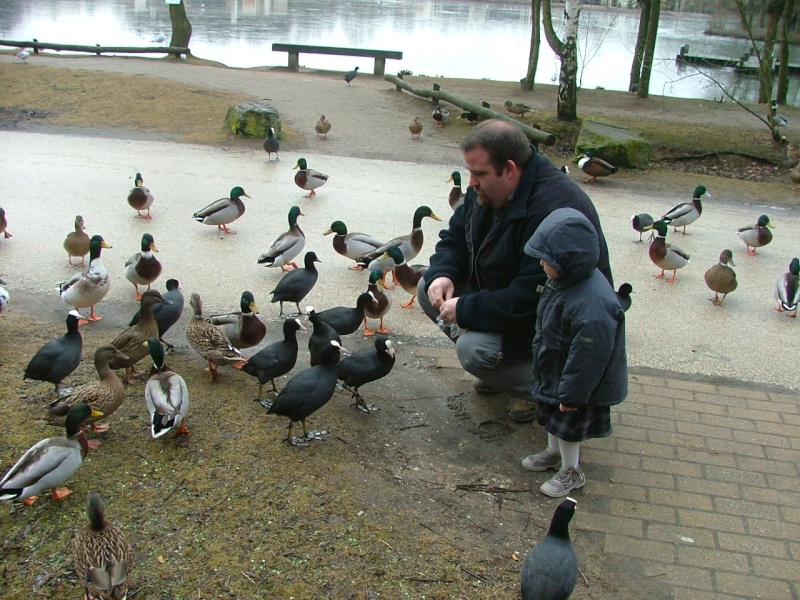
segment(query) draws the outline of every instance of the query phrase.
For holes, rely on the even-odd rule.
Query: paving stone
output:
[[[716,572],[716,585],[718,590],[724,593],[737,594],[748,598],[773,600],[790,597],[790,587],[788,582],[772,580],[762,577],[745,576],[733,573]]]

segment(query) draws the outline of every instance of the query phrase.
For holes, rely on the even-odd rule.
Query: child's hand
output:
[[[562,404],[559,404],[559,408],[560,412],[573,412],[577,410],[577,408],[573,408],[566,406]]]

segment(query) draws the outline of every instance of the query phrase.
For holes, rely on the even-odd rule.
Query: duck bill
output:
[[[431,213],[430,218],[440,222],[443,220],[435,214],[433,213]],[[452,182],[452,179],[451,180]]]
[[[101,242],[101,247],[104,248],[109,249],[114,248],[110,245],[109,245],[105,240]]]
[[[248,195],[249,194],[243,192],[241,195],[242,196],[247,198],[252,199],[252,197]]]
[[[100,418],[104,416],[104,413],[95,409],[92,409],[91,413],[91,417],[94,418]]]
[[[322,234],[324,235],[328,235],[332,233],[333,233],[333,231],[332,229],[328,229]]]
[[[154,243],[151,243],[149,249],[153,252],[158,252],[158,249]]]
[[[255,314],[258,314],[259,312],[257,308],[257,306],[253,301],[249,306],[250,310]]]

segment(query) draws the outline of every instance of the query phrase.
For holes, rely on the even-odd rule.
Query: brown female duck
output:
[[[721,307],[727,295],[735,290],[738,284],[735,271],[729,265],[736,266],[732,259],[732,250],[726,249],[721,252],[718,263],[710,268],[706,271],[704,277],[706,284],[715,294],[715,298],[708,298],[716,305]],[[719,298],[719,294],[722,294],[722,299]]]
[[[159,335],[158,324],[153,313],[153,305],[165,302],[158,290],[147,290],[141,297],[141,318],[136,324],[128,328],[113,340],[111,344],[125,355],[124,359],[114,358],[109,362],[110,369],[126,369],[126,381],[132,384],[131,375],[138,373],[134,365],[148,355],[147,340],[151,337]]]
[[[202,302],[198,293],[192,293],[190,302],[195,314],[185,329],[185,334],[188,342],[208,363],[207,369],[212,384],[218,376],[218,365],[232,364],[239,369],[247,362],[239,351],[233,346],[225,333],[220,329],[204,319],[202,312]]]
[[[75,266],[83,266],[85,263],[85,256],[89,253],[90,247],[90,238],[85,231],[85,224],[82,215],[76,215],[74,223],[74,231],[69,233],[66,237],[63,244],[64,249],[68,252],[68,267]],[[81,262],[76,265],[71,260],[73,256],[77,257],[81,257]]]
[[[76,575],[85,589],[84,599],[125,599],[131,582],[129,574],[133,566],[132,552],[124,534],[119,528],[107,522],[105,518],[102,500],[97,492],[89,492],[87,503],[87,515],[90,522],[78,533],[73,542],[73,555]]]
[[[71,408],[83,402],[95,411],[102,413],[102,417],[107,417],[114,413],[121,405],[125,396],[125,385],[109,366],[111,359],[124,360],[128,358],[111,345],[100,346],[95,352],[94,363],[98,374],[99,380],[89,382],[74,388],[71,394],[63,396],[49,405],[50,420],[57,423],[63,423]],[[92,415],[89,419],[93,430],[99,432],[109,431],[110,426],[106,424],[97,425],[96,420],[101,417]],[[93,449],[100,445],[97,441],[89,440],[89,447]]]

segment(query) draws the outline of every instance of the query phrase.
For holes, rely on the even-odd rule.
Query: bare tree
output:
[[[542,7],[544,30],[547,41],[554,53],[559,57],[561,64],[557,105],[557,118],[562,121],[573,121],[577,119],[577,77],[578,67],[577,38],[581,8],[581,0],[566,0],[564,7],[564,18],[565,28],[563,41],[559,39],[554,29],[551,10],[551,0],[543,0]]]
[[[788,73],[790,44],[789,42],[791,22],[795,7],[795,0],[786,0],[782,16],[782,23],[780,41],[779,69],[778,76],[778,84],[776,98],[779,104],[785,104],[786,102],[789,84],[789,78]]]
[[[170,46],[175,47],[188,47],[192,31],[192,26],[188,19],[183,1],[182,0],[177,4],[170,4],[169,9],[172,28],[172,34]]]
[[[649,98],[649,93],[650,77],[652,70],[657,35],[660,18],[661,0],[649,0],[650,7],[648,18],[647,32],[642,59],[641,77],[638,85],[637,94],[639,98]]]
[[[523,90],[533,90],[538,61],[541,38],[540,32],[541,30],[541,9],[542,0],[531,0],[532,13],[531,24],[531,40],[527,72],[526,77],[521,80],[521,86]]]
[[[631,68],[628,91],[636,91],[638,87],[641,76],[642,62],[648,29],[649,16],[651,3],[650,0],[638,0],[641,9],[636,44]]]

